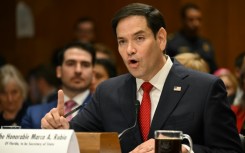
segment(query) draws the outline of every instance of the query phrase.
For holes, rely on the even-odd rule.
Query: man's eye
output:
[[[143,41],[145,38],[142,36],[138,36],[137,39],[137,41]]]
[[[75,65],[74,64],[74,62],[66,62],[66,65],[71,66]]]
[[[81,66],[86,67],[90,67],[92,64],[88,62],[83,62],[81,65]]]
[[[125,44],[126,41],[124,40],[120,40],[119,39],[118,44],[121,45]]]

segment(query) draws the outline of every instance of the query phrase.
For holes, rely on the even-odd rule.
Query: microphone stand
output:
[[[123,135],[132,129],[136,127],[138,118],[138,111],[140,106],[140,102],[137,100],[135,101],[136,113],[136,119],[134,125],[128,128],[123,131],[118,135],[119,141],[121,141]]]

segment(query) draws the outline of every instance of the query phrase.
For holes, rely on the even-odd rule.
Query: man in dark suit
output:
[[[77,42],[73,42],[64,47],[64,48],[60,53],[58,58],[59,60],[59,64],[56,69],[56,73],[57,77],[61,79],[62,85],[62,90],[64,91],[65,99],[65,110],[69,111],[80,105],[86,105],[91,99],[91,94],[89,88],[91,84],[92,80],[93,70],[93,66],[95,62],[95,51],[93,47],[88,44]],[[24,116],[21,124],[22,128],[41,129],[41,120],[44,115],[57,106],[57,100],[55,100],[47,104],[38,105],[28,108],[26,115]],[[72,103],[71,108],[69,108],[68,103]],[[77,114],[72,114],[71,118]]]
[[[200,33],[202,22],[202,13],[200,8],[196,5],[192,3],[188,3],[183,6],[181,10],[181,14],[182,28],[178,31],[168,36],[168,39],[166,51],[169,56],[172,57],[176,56],[177,54],[190,52],[188,53],[196,53],[200,55],[208,64],[210,69],[210,72],[213,73],[217,68],[217,66],[215,58],[215,52],[213,47],[210,41],[202,36]]]
[[[56,109],[46,114],[42,121],[42,128],[47,129],[64,129],[71,128],[77,131],[115,131],[119,133],[133,126],[129,131],[122,134],[121,139],[121,146],[122,152],[154,152],[155,143],[154,138],[154,130],[180,130],[192,137],[194,146],[192,150],[196,153],[241,153],[242,151],[238,133],[235,126],[235,119],[227,101],[225,87],[222,81],[217,77],[185,68],[176,61],[163,53],[165,49],[167,35],[163,18],[158,10],[149,5],[134,3],[126,6],[117,12],[112,21],[112,26],[116,35],[118,43],[118,49],[121,56],[130,73],[119,76],[108,80],[100,84],[97,89],[92,100],[69,124],[63,116],[64,112],[63,91],[58,92],[59,101]],[[138,117],[136,117],[134,102],[138,99],[141,103]],[[183,144],[182,149],[183,153],[188,152],[188,147]],[[134,126],[136,120],[140,121]],[[148,87],[150,91],[146,91]]]

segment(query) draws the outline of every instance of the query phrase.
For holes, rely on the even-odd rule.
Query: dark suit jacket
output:
[[[192,53],[196,53],[200,55],[208,64],[212,73],[217,69],[217,65],[215,59],[215,53],[214,49],[212,45],[208,40],[204,38],[199,36],[195,37],[188,37],[184,31],[180,31],[173,34],[170,34],[168,37],[167,46],[166,51],[170,57],[173,57],[177,55],[177,54],[189,52]]]
[[[218,78],[212,75],[199,72],[184,68],[184,67],[175,61],[174,64],[170,71],[163,88],[162,94],[151,124],[150,132],[148,138],[154,138],[154,131],[159,129],[168,130],[180,130],[184,133],[190,135],[193,141],[195,153],[233,153],[237,152],[241,153],[241,145],[238,133],[235,126],[235,117],[228,104],[226,94],[225,87],[222,81]],[[134,125],[136,118],[134,102],[136,98],[136,79],[130,74],[126,74],[108,80],[99,85],[91,102],[85,107],[84,111],[80,112],[70,123],[71,128],[75,129],[75,131],[101,131],[120,132]],[[129,152],[142,142],[140,131],[138,125],[134,129],[127,133],[122,137],[121,144],[122,152]],[[174,86],[178,86],[181,87],[181,91],[174,91]]]
[[[40,129],[41,127],[41,120],[46,114],[47,113],[53,108],[57,107],[57,100],[54,101],[46,104],[35,105],[28,108],[26,113],[22,120],[21,125],[22,128],[27,129]],[[83,103],[84,106],[89,102],[91,101],[91,95],[89,94]],[[81,109],[80,110],[81,112]]]

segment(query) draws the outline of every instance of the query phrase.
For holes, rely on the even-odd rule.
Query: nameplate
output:
[[[34,130],[26,129],[0,129],[0,143],[1,153],[55,153],[53,152],[62,153],[80,153],[79,148],[78,142],[74,131],[72,130],[42,130],[38,129]]]

